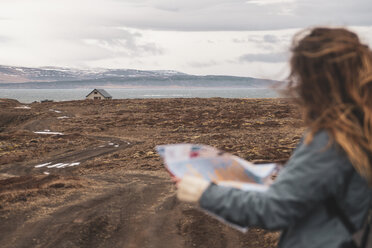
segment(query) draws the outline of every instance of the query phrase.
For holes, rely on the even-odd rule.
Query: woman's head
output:
[[[305,122],[310,129],[310,134],[307,140],[311,141],[313,134],[322,128],[328,130],[335,140],[346,152],[356,169],[372,183],[372,53],[368,47],[362,44],[356,34],[343,28],[314,28],[295,36],[292,47],[292,56],[290,61],[291,71],[289,78],[289,92],[302,108]]]

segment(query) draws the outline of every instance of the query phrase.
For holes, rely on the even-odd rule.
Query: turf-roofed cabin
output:
[[[112,97],[108,92],[103,89],[95,89],[87,95],[86,98],[87,99],[99,100],[104,99],[112,99]]]

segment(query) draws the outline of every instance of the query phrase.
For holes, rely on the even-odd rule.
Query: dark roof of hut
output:
[[[89,96],[92,92],[96,91],[100,93],[100,94],[106,98],[112,98],[112,97],[108,92],[103,89],[95,89],[86,96]]]

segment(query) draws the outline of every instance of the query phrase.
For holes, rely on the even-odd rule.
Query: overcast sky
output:
[[[177,0],[0,0],[0,64],[5,65],[32,66],[58,66],[82,68],[128,68],[148,70],[178,70],[186,73],[203,75],[210,74],[219,74],[278,79],[283,79],[287,71],[288,52],[293,34],[304,28],[319,25],[346,26],[357,32],[365,43],[372,45],[372,0],[185,0],[181,1]]]

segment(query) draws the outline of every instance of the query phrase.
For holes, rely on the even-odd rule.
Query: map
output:
[[[210,146],[194,144],[172,144],[168,145],[161,145],[156,147],[157,151],[163,159],[165,166],[175,180],[180,180],[186,175],[196,176],[212,182],[219,185],[234,187],[244,190],[265,191],[272,182],[272,177],[278,173],[280,166],[274,163],[262,164],[254,164],[238,157],[222,151]]]

